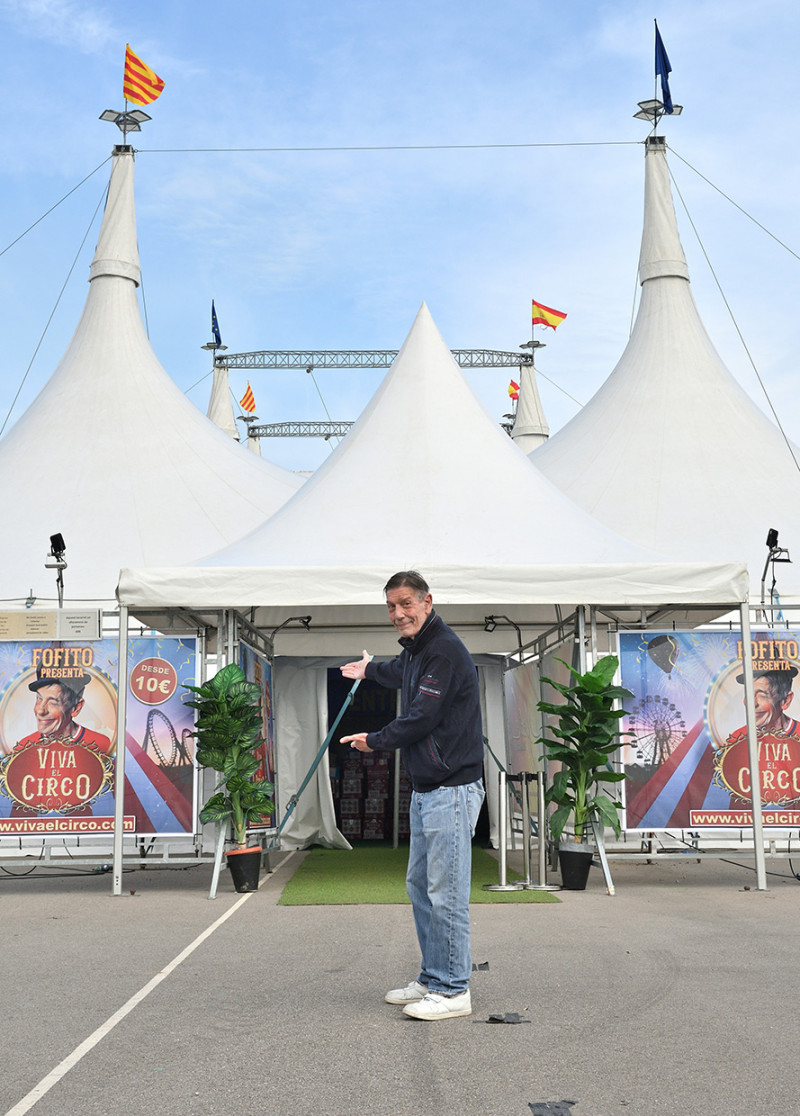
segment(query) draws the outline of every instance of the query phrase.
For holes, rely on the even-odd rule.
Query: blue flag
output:
[[[663,102],[666,114],[673,114],[673,106],[669,86],[669,75],[671,71],[670,63],[656,21],[655,22],[655,75],[660,77]]]
[[[222,343],[213,298],[212,300],[211,323],[212,332],[215,342],[218,347],[221,347]]]

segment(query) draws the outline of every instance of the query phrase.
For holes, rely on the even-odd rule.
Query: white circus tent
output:
[[[747,574],[742,564],[668,562],[612,533],[575,506],[538,472],[477,401],[423,304],[399,354],[367,408],[337,450],[293,498],[265,524],[210,559],[185,567],[123,569],[118,590],[121,606],[154,622],[177,607],[196,614],[219,609],[240,610],[262,631],[273,632],[291,616],[310,615],[310,627],[288,626],[278,633],[275,680],[276,726],[281,799],[284,804],[297,788],[321,737],[324,717],[322,691],[324,666],[360,655],[363,646],[378,654],[395,654],[396,644],[382,601],[382,585],[396,568],[420,568],[432,586],[435,605],[475,653],[507,652],[517,643],[506,625],[484,631],[487,613],[511,620],[526,640],[557,622],[574,606],[595,604],[638,617],[647,606],[669,617],[681,616],[684,606],[704,606],[713,614],[747,598]],[[295,815],[292,837],[299,842],[337,840],[323,767],[318,780],[316,802],[309,795]],[[487,685],[488,728],[502,733],[502,713],[496,687]],[[448,421],[440,418],[444,400]]]
[[[466,382],[424,303],[396,360],[361,417],[331,457],[274,516],[233,545],[189,566],[122,570],[119,600],[130,607],[228,607],[254,609],[254,622],[263,627],[279,624],[290,607],[313,606],[320,620],[336,621],[337,629],[385,621],[380,591],[388,570],[411,566],[425,570],[456,622],[476,623],[486,603],[514,607],[523,627],[556,620],[555,606],[601,601],[616,605],[697,603],[738,599],[741,569],[726,563],[666,563],[653,552],[624,539],[579,509],[537,471],[485,411]],[[342,646],[341,636],[331,633],[329,645]],[[447,422],[441,420],[441,402],[446,399]]]
[[[140,271],[134,203],[134,154],[129,146],[114,150],[105,214],[89,275],[89,291],[83,314],[64,356],[43,390],[0,443],[0,517],[5,525],[0,596],[21,605],[31,590],[39,605],[55,596],[53,574],[42,567],[51,534],[60,533],[66,542],[68,567],[64,576],[66,603],[112,602],[119,569],[122,565],[188,562],[230,544],[276,511],[299,487],[303,480],[247,451],[214,425],[187,399],[160,364],[147,338],[137,299]]]
[[[687,264],[678,231],[663,137],[651,137],[646,146],[644,227],[639,264],[641,298],[632,335],[614,371],[579,414],[530,455],[531,462],[581,508],[622,535],[673,559],[740,560],[750,567],[754,598],[758,598],[760,573],[768,553],[764,542],[771,527],[780,530],[780,540],[800,559],[800,450],[787,442],[778,427],[764,415],[726,368],[705,330],[692,295]],[[800,560],[782,566],[778,577],[781,600],[800,600]],[[762,463],[769,462],[767,479]]]

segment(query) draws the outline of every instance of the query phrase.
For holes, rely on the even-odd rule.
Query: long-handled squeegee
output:
[[[300,798],[326,752],[332,740],[338,726],[344,714],[352,702],[355,694],[362,680],[357,678],[353,684],[342,705],[312,764],[297,791],[291,797],[288,802],[285,813],[270,843],[269,849],[274,848],[281,834]],[[370,662],[374,656],[369,655]]]

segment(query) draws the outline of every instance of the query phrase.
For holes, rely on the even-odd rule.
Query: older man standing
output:
[[[483,743],[477,670],[464,644],[435,612],[429,586],[419,573],[412,570],[395,573],[383,587],[390,619],[400,637],[401,655],[386,663],[373,663],[365,651],[363,659],[343,665],[341,672],[347,679],[371,679],[386,687],[402,689],[401,715],[379,731],[343,737],[342,741],[363,752],[400,749],[414,788],[410,808],[410,847],[407,881],[422,958],[420,974],[406,986],[388,991],[385,1001],[403,1006],[404,1013],[416,1019],[434,1020],[471,1015],[470,981],[471,972],[469,901],[471,878],[471,843],[483,799]]]

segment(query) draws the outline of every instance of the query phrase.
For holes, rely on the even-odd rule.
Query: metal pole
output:
[[[756,726],[755,719],[750,619],[748,602],[742,602],[740,606],[742,637],[742,656],[749,762],[750,768],[753,836],[758,890],[767,890],[763,830],[760,767]]]
[[[538,881],[540,885],[546,885],[547,857],[546,839],[547,825],[545,794],[545,774],[540,771],[538,775],[537,796],[537,820],[538,842]]]
[[[396,850],[399,846],[399,802],[401,770],[400,757],[400,750],[396,749],[394,755],[394,782],[392,810],[392,847]]]
[[[500,835],[500,884],[483,884],[483,892],[522,892],[522,884],[509,884],[508,879],[508,852],[509,830],[508,825],[509,793],[504,771],[501,767],[498,776],[498,793],[499,797],[498,808],[498,828]]]
[[[523,887],[527,888],[532,885],[531,870],[531,843],[530,830],[531,826],[529,792],[529,784],[532,777],[530,773],[524,771],[520,776],[521,807],[522,813],[523,845],[523,856],[525,876],[523,882]]]
[[[524,885],[527,890],[556,891],[561,890],[561,885],[549,885],[546,881],[546,842],[547,822],[545,798],[544,773],[540,772],[527,776],[527,780],[537,780],[537,805],[538,859],[538,882],[535,884],[529,881]],[[526,801],[529,801],[528,791],[526,787]],[[530,816],[527,823],[530,829]]]
[[[581,672],[585,672],[588,668],[587,664],[586,643],[586,619],[584,606],[579,606],[576,610],[576,619],[577,623],[576,636],[578,644],[578,668]]]
[[[120,606],[119,617],[119,644],[117,690],[117,712],[114,798],[113,867],[112,895],[122,895],[125,760],[126,744],[126,707],[128,676],[127,665],[128,653],[128,606]]]

